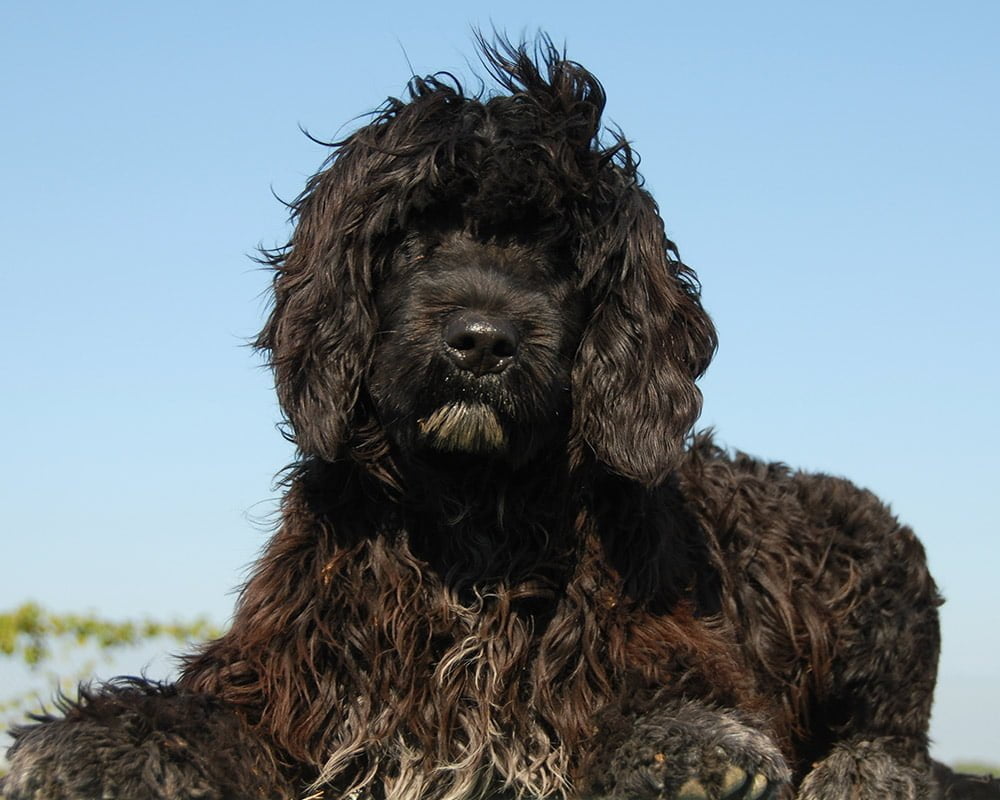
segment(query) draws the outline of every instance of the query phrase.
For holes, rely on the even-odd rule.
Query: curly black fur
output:
[[[701,404],[697,384],[717,345],[693,272],[680,261],[622,135],[600,138],[604,93],[597,79],[542,40],[534,57],[523,47],[481,45],[502,93],[470,97],[448,75],[412,80],[408,101],[390,100],[369,124],[339,143],[292,207],[296,228],[289,245],[265,256],[274,270],[274,305],[257,345],[270,355],[279,397],[301,458],[288,475],[282,523],[242,592],[230,632],[188,657],[177,688],[115,684],[87,694],[63,715],[19,730],[5,790],[10,797],[374,798],[378,800],[455,800],[478,797],[749,798],[931,798],[937,792],[926,737],[938,652],[937,595],[917,539],[874,496],[844,481],[723,453],[705,435],[690,437]],[[941,771],[940,778],[960,798],[964,781]]]

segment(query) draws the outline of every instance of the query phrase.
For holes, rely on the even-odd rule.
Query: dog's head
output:
[[[390,100],[372,122],[341,142],[293,205],[294,235],[287,246],[269,255],[274,269],[274,307],[257,344],[270,353],[280,400],[300,452],[331,461],[358,450],[449,453],[522,465],[556,440],[587,452],[612,471],[651,486],[664,479],[701,408],[696,382],[715,350],[715,331],[699,300],[698,283],[666,236],[653,198],[642,189],[632,152],[620,134],[603,144],[599,137],[604,95],[598,80],[543,41],[535,59],[522,47],[483,45],[484,61],[505,92],[488,98],[466,96],[454,80],[438,77],[412,80],[409,101]]]

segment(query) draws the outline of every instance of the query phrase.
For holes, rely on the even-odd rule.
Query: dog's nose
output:
[[[443,336],[448,355],[457,366],[479,376],[489,373],[500,373],[513,362],[518,346],[518,336],[516,328],[509,320],[490,316],[477,312],[460,312],[450,319],[444,330]]]

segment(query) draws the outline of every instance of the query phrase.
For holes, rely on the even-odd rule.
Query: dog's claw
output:
[[[708,793],[700,782],[694,779],[690,779],[681,786],[679,791],[676,796],[676,800],[708,800]]]
[[[757,774],[753,778],[746,795],[746,800],[760,800],[768,792],[769,786],[769,782],[765,775],[761,774]]]
[[[720,789],[720,797],[724,800],[739,795],[741,795],[747,784],[748,778],[746,771],[735,765],[731,765],[727,769],[724,775]]]

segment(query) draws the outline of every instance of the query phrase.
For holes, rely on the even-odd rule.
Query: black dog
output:
[[[391,100],[373,122],[340,143],[293,207],[297,227],[289,246],[268,255],[275,272],[273,310],[257,344],[270,354],[280,399],[302,459],[289,473],[282,523],[241,596],[231,631],[187,658],[177,687],[124,680],[86,693],[56,718],[18,730],[5,790],[9,798],[373,798],[377,800],[460,800],[466,798],[761,798],[923,800],[939,793],[927,751],[927,730],[938,652],[937,595],[918,542],[872,495],[841,480],[724,454],[705,436],[689,436],[701,406],[696,383],[717,345],[693,272],[679,261],[624,138],[599,139],[604,96],[598,80],[543,41],[537,60],[522,47],[483,45],[486,63],[506,92],[486,99],[468,96],[448,78],[414,79],[408,102]]]

